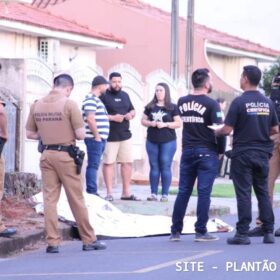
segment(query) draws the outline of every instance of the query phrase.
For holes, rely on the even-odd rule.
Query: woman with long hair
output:
[[[171,102],[171,98],[169,86],[165,83],[157,83],[155,90],[155,94],[151,102],[146,105],[145,108],[141,123],[148,128],[147,131],[146,150],[149,158],[150,170],[149,176],[151,189],[151,195],[146,200],[153,201],[157,201],[158,187],[161,178],[162,190],[162,196],[160,201],[164,202],[168,202],[168,194],[172,179],[171,167],[173,159],[177,146],[175,129],[180,127],[181,125],[179,114],[177,106]]]

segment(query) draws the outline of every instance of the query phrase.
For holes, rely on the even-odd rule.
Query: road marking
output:
[[[19,277],[17,278],[29,276],[30,277],[34,277],[55,276],[76,276],[97,275],[103,275],[132,274],[136,274],[147,273],[153,271],[160,270],[160,269],[175,265],[178,262],[184,262],[191,261],[217,254],[218,254],[224,251],[206,251],[206,252],[190,256],[185,258],[179,259],[174,260],[163,263],[157,265],[151,266],[137,270],[133,271],[117,271],[95,272],[76,272],[70,273],[72,272],[43,273],[34,273],[4,274],[0,274],[0,278],[4,278],[6,279],[10,277]]]
[[[176,263],[181,262],[186,262],[191,261],[205,257],[217,254],[222,252],[224,251],[206,251],[206,252],[188,257],[167,262],[152,266],[151,266],[134,271],[134,273],[145,273],[158,270],[171,266],[176,265]]]
[[[56,276],[80,276],[93,275],[112,274],[131,274],[135,272],[122,271],[116,272],[112,272],[108,271],[110,272],[76,272],[70,273],[72,272],[66,273],[67,272],[55,273],[31,273],[13,274],[2,274],[1,273],[0,278],[19,277],[27,277],[25,276],[31,277]]]

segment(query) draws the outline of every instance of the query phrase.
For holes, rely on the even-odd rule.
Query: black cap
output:
[[[108,81],[102,76],[97,76],[93,79],[92,83],[92,87],[93,87],[104,84],[108,84]]]

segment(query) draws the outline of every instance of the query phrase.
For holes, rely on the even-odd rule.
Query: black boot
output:
[[[257,237],[264,236],[264,232],[262,228],[263,227],[256,227],[254,228],[250,230],[249,229],[248,236],[251,237]]]
[[[275,232],[275,236],[278,237],[280,237],[280,228],[278,228]]]
[[[275,243],[275,239],[273,233],[266,233],[264,234],[263,243],[270,244]]]

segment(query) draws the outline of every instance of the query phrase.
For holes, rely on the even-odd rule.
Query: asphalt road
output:
[[[251,238],[252,244],[248,246],[228,246],[225,239],[234,233],[219,233],[220,240],[212,242],[197,243],[193,242],[194,235],[184,235],[181,242],[168,242],[168,236],[145,238],[107,240],[108,249],[103,251],[83,252],[79,241],[66,242],[61,245],[59,254],[46,254],[44,248],[31,252],[25,253],[6,259],[0,259],[0,279],[10,280],[14,279],[25,280],[58,280],[87,280],[91,279],[106,280],[157,279],[155,280],[189,279],[193,280],[200,279],[212,279],[218,280],[222,279],[255,280],[263,279],[280,280],[280,237],[276,238],[276,244],[262,244],[262,238]],[[236,216],[227,216],[222,219],[234,226]],[[280,227],[280,210],[276,209],[275,214],[277,221],[276,226]]]

